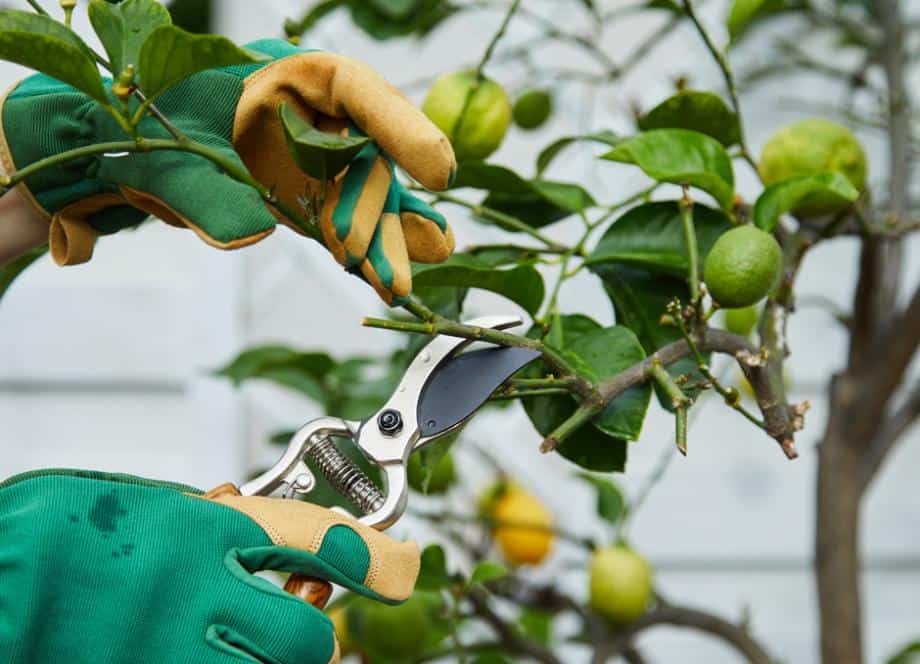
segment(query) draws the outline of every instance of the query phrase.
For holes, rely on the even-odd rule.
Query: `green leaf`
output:
[[[685,279],[613,262],[594,263],[590,269],[601,278],[604,288],[614,307],[617,323],[626,326],[635,333],[647,354],[651,354],[662,347],[682,338],[678,327],[661,325],[661,318],[666,312],[667,304],[676,297],[683,302],[689,302],[688,286]],[[685,358],[668,366],[668,371],[675,377],[684,374],[693,374],[695,383],[700,377],[693,359]],[[667,410],[674,410],[671,400],[656,386],[659,402]],[[693,397],[697,392],[693,390],[685,387],[684,392]]]
[[[303,172],[321,181],[330,180],[340,173],[370,140],[367,136],[342,136],[318,130],[305,120],[292,108],[282,101],[279,107],[279,112],[289,151],[295,162]]]
[[[418,579],[416,583],[416,589],[426,591],[439,591],[450,585],[451,581],[446,564],[446,556],[442,547],[438,545],[429,545],[421,552],[421,564]]]
[[[552,637],[553,614],[547,611],[527,607],[523,607],[519,616],[517,623],[523,633],[530,638],[547,647],[551,643]]]
[[[589,483],[595,488],[597,496],[596,509],[598,516],[615,526],[624,514],[626,503],[622,493],[617,485],[610,481],[597,476],[586,473],[580,473],[577,477]]]
[[[615,262],[647,268],[685,278],[689,268],[685,237],[677,201],[662,201],[643,204],[630,209],[614,222],[604,234],[586,261],[589,265],[602,262]],[[723,212],[696,203],[693,207],[694,226],[697,234],[698,251],[702,262],[720,235],[732,227],[730,220]]]
[[[622,139],[610,130],[604,130],[591,134],[567,136],[556,140],[541,151],[536,162],[536,166],[538,175],[542,174],[561,152],[570,145],[576,142],[583,141],[599,143],[610,146],[614,146]]]
[[[731,42],[736,42],[747,29],[760,19],[789,8],[788,0],[734,0],[729,11],[726,24]]]
[[[368,4],[393,21],[402,21],[410,17],[415,10],[416,12],[422,0],[367,0]]]
[[[348,4],[348,0],[326,0],[314,4],[300,20],[286,19],[284,22],[284,28],[285,34],[289,37],[299,37],[309,30],[320,20],[333,11]]]
[[[301,352],[281,345],[270,345],[248,349],[227,365],[214,373],[228,378],[238,387],[242,382],[254,379],[264,379],[300,392],[322,404],[326,403],[327,393],[322,383],[323,378],[335,368],[335,361],[328,354],[317,352]]]
[[[196,33],[208,33],[213,31],[215,9],[213,0],[173,0],[166,6],[172,18],[172,23],[189,32]]]
[[[544,286],[542,277],[532,265],[521,265],[508,269],[498,269],[474,256],[466,254],[454,254],[445,262],[438,264],[413,264],[413,285],[422,287],[449,286],[484,289],[502,295],[515,302],[531,314],[535,314],[543,300],[544,294]]]
[[[737,115],[718,95],[709,92],[686,90],[678,93],[665,100],[651,110],[638,121],[639,128],[644,131],[670,128],[692,130],[712,137],[727,147],[740,142],[740,126]]]
[[[920,664],[920,639],[904,646],[901,650],[886,661],[886,664]]]
[[[141,47],[152,31],[161,26],[171,24],[171,16],[164,6],[154,0],[125,0],[117,4],[113,4],[104,0],[91,0],[88,9],[88,14],[93,27],[110,59],[114,76],[118,76],[128,64],[138,66]]]
[[[108,103],[103,83],[91,50],[76,33],[50,17],[18,10],[1,10],[0,15],[0,59],[16,63],[43,73],[70,85],[102,103]]]
[[[715,139],[699,132],[682,129],[657,129],[636,136],[619,143],[614,149],[602,156],[605,160],[635,164],[656,181],[692,185],[712,195],[724,209],[732,208],[734,194],[734,179],[731,161],[723,146]]]
[[[596,471],[622,471],[625,466],[627,441],[638,438],[652,389],[646,384],[632,388],[615,399],[590,423],[577,430],[557,448],[561,455],[580,466]],[[579,371],[594,380],[605,380],[644,359],[645,354],[634,334],[622,326],[603,328],[597,323],[584,315],[563,315],[556,318],[546,342],[563,352],[568,360],[576,364]],[[573,414],[577,406],[575,400],[568,396],[544,396],[521,400],[526,412],[539,433],[546,436]],[[525,369],[525,375],[536,378],[544,374],[538,362]],[[538,336],[539,330],[533,327],[528,336]]]
[[[214,35],[198,35],[187,32],[173,25],[162,25],[151,32],[141,48],[138,66],[141,86],[148,99],[153,99],[177,83],[200,71],[235,65],[260,63],[271,59],[266,56],[241,48],[225,37]]]
[[[483,200],[482,205],[515,217],[535,228],[547,225],[596,205],[592,196],[581,185],[539,179],[527,180],[507,168],[478,161],[467,161],[460,164],[453,188],[469,187],[488,191],[488,196]]]
[[[423,37],[445,20],[460,9],[449,0],[418,0],[412,3],[411,10],[404,14],[397,5],[409,4],[395,0],[347,0],[353,22],[366,33],[375,39],[381,40],[412,35]]]
[[[796,208],[805,199],[814,195],[820,195],[822,199],[838,200],[842,202],[854,202],[859,196],[859,192],[844,175],[836,172],[827,172],[816,175],[792,177],[772,184],[763,191],[756,201],[753,212],[753,221],[756,226],[767,232],[773,231],[781,215]]]
[[[4,296],[14,281],[33,263],[44,255],[47,251],[47,246],[43,246],[32,250],[0,266],[0,300]]]
[[[508,575],[508,569],[500,564],[488,561],[484,561],[477,564],[473,570],[469,582],[470,585],[479,584],[484,584],[496,579],[504,577]]]

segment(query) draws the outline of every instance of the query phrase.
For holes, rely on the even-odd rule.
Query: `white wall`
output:
[[[330,348],[339,355],[391,348],[400,340],[395,334],[361,328],[360,318],[383,311],[372,292],[355,279],[346,277],[320,247],[283,230],[247,251],[226,254],[209,249],[187,233],[151,223],[140,231],[102,240],[91,265],[60,269],[46,262],[29,272],[0,304],[0,439],[6,453],[0,461],[0,475],[43,466],[98,467],[210,486],[237,477],[278,453],[261,443],[267,433],[299,423],[318,412],[313,405],[266,386],[251,386],[238,395],[206,374],[249,344],[277,339],[304,348]],[[774,444],[714,400],[708,404],[691,430],[689,458],[675,458],[632,529],[631,542],[655,562],[663,594],[677,601],[739,617],[749,609],[753,631],[785,662],[816,662],[816,609],[810,574],[815,452],[825,414],[820,386],[840,360],[845,339],[827,314],[807,309],[793,319],[793,396],[815,404],[799,443],[801,459],[788,463]],[[920,631],[915,599],[920,589],[920,501],[912,474],[920,459],[915,431],[891,458],[867,502],[863,529],[868,645],[873,663]],[[646,109],[669,93],[673,76],[689,72],[697,86],[719,88],[718,75],[690,30],[681,30],[665,41],[641,67],[594,98],[577,88],[567,87],[551,126],[534,135],[513,130],[494,161],[528,168],[540,146],[562,133],[604,128],[629,131],[623,111],[635,99]],[[472,450],[473,442],[492,451],[550,505],[569,529],[597,535],[591,493],[569,478],[575,468],[536,452],[539,439],[522,413],[516,410],[475,419],[457,453],[468,491],[454,498],[459,503],[490,480]],[[495,27],[499,14],[484,12],[447,23],[425,42],[376,43],[359,34],[342,15],[324,22],[311,44],[370,61],[394,83],[408,83],[476,60]],[[855,246],[840,240],[808,257],[801,281],[801,293],[824,293],[846,309],[853,286]],[[643,176],[628,168],[593,164],[589,148],[557,162],[551,176],[584,182],[602,201],[614,201],[644,184]],[[276,34],[286,13],[296,14],[303,2],[223,0],[223,31],[240,41]],[[715,663],[739,661],[724,646],[676,630],[658,629],[640,641],[654,661]],[[628,474],[617,479],[634,494],[671,444],[672,421],[651,410],[641,441],[631,447]],[[775,90],[744,97],[750,139],[756,150],[776,127],[802,113],[781,109]],[[612,322],[609,303],[591,276],[583,275],[567,284],[561,297],[565,309],[592,311],[601,322]],[[602,37],[611,55],[620,61],[660,20],[642,18],[610,27]],[[496,239],[502,234],[468,220],[459,208],[450,215],[461,246]],[[788,83],[779,97],[805,94],[835,101],[842,93],[821,79],[805,76]],[[535,59],[574,67],[583,56],[568,49],[535,49]],[[568,568],[578,552],[561,546],[551,565],[537,573],[548,578]],[[514,310],[496,297],[475,296],[469,314]],[[530,83],[522,72],[499,67],[490,72],[513,90]],[[739,191],[754,192],[752,176],[738,165]],[[722,2],[712,2],[704,15],[716,29]],[[566,586],[581,594],[584,583],[578,574],[565,573]],[[876,164],[882,164],[878,136],[865,136]],[[397,533],[419,537],[420,525],[408,519]],[[575,227],[562,222],[550,231],[558,237],[570,236]],[[530,33],[514,26],[505,43],[514,44]],[[554,2],[531,2],[534,6],[552,16]],[[555,18],[567,29],[577,28],[567,13]],[[19,74],[4,65],[0,78],[10,82]],[[918,280],[917,261],[908,260],[911,281]],[[913,242],[908,256],[920,257],[920,246]],[[425,87],[410,87],[417,101]]]

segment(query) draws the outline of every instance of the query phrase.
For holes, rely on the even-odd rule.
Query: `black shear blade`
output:
[[[455,356],[438,368],[422,391],[417,413],[421,436],[425,437],[436,436],[463,421],[473,414],[504,381],[529,362],[540,356],[540,352],[516,347],[496,347],[472,351]]]

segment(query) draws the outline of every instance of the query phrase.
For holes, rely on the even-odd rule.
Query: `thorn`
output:
[[[688,452],[686,442],[677,441],[677,442],[676,446],[679,452],[685,457],[687,456]]]

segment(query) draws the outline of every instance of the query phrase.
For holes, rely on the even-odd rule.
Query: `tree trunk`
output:
[[[837,396],[836,390],[832,390],[831,413],[824,439],[820,444],[817,483],[815,562],[820,615],[821,653],[823,664],[862,664],[862,655],[859,529],[861,486],[860,441],[854,441],[848,434],[848,410]]]

